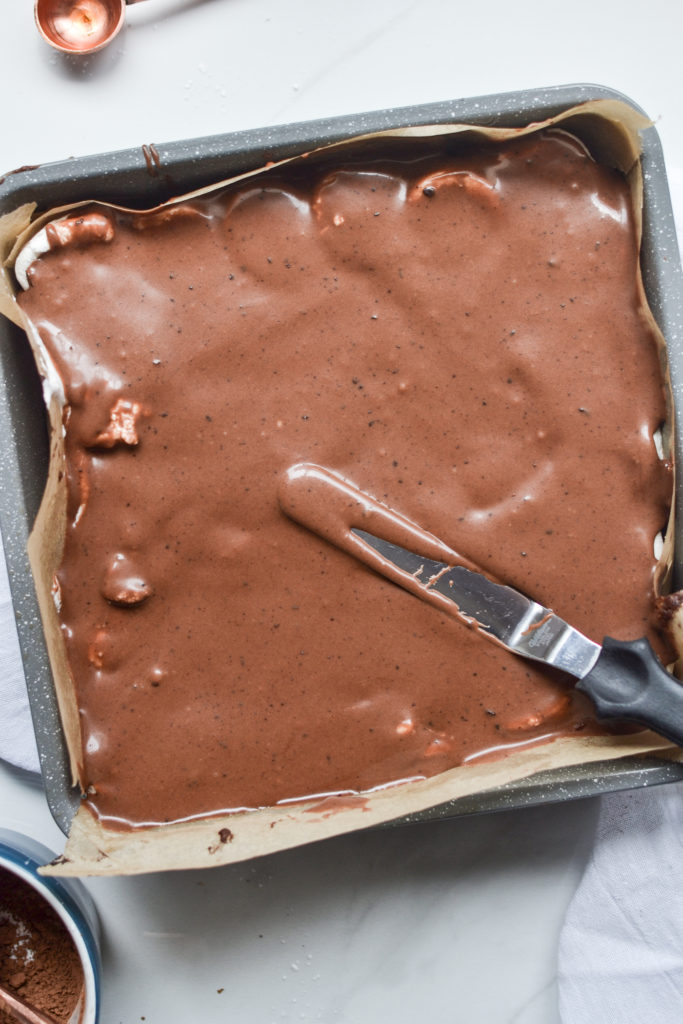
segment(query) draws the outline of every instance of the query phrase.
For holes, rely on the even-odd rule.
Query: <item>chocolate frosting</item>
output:
[[[568,133],[555,129],[502,144],[412,143],[382,156],[363,150],[337,165],[313,159],[151,215],[88,210],[52,231],[50,252],[31,266],[31,287],[20,299],[65,381],[68,500],[66,541],[57,583],[62,627],[82,717],[82,780],[90,807],[107,823],[130,825],[167,821],[326,793],[363,791],[576,731],[599,732],[588,704],[565,679],[503,651],[451,617],[382,578],[341,547],[332,520],[315,534],[288,515],[290,469],[303,462],[332,473],[476,566],[546,605],[596,640],[652,634],[654,538],[666,523],[671,495],[670,466],[658,457],[652,437],[666,415],[657,346],[637,289],[637,246],[628,188],[621,174],[596,163]]]

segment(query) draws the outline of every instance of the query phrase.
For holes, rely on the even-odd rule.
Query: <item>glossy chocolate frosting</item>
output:
[[[652,437],[666,415],[659,356],[637,286],[637,247],[628,187],[620,174],[595,162],[565,131],[552,130],[501,144],[406,143],[382,156],[363,150],[338,162],[305,160],[209,196],[147,215],[85,210],[52,229],[51,251],[32,265],[23,304],[65,381],[68,526],[57,586],[61,621],[82,720],[82,779],[91,808],[107,823],[161,822],[326,793],[366,790],[565,734],[598,731],[589,706],[568,681],[505,652],[452,618],[377,575],[331,539],[310,531],[287,515],[287,473],[294,464],[310,462],[331,472],[504,582],[517,586],[595,639],[652,634],[654,539],[667,520],[671,491],[670,467],[658,457]]]

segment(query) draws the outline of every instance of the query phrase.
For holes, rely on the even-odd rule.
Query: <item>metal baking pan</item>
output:
[[[621,99],[640,109],[623,95],[601,86],[573,85],[437,103],[137,148],[15,171],[0,179],[0,215],[26,202],[37,202],[40,211],[82,199],[97,199],[145,209],[174,196],[282,158],[358,134],[411,125],[465,122],[490,126],[521,126],[550,117],[569,107],[594,99]],[[42,495],[48,464],[47,428],[40,385],[27,340],[19,329],[3,319],[0,323],[0,519],[21,648],[48,802],[57,824],[67,833],[80,797],[70,784],[68,760],[60,725],[51,672],[26,550],[27,541]],[[650,306],[667,340],[676,407],[683,408],[683,280],[661,147],[654,127],[643,132],[644,208],[643,275]],[[403,820],[415,821],[553,802],[683,779],[683,766],[650,755],[555,770],[481,794],[457,800]],[[683,552],[682,521],[678,519],[675,551]],[[683,586],[681,558],[675,565],[675,587]],[[683,507],[679,464],[677,508]],[[676,435],[676,451],[683,451],[679,426]]]

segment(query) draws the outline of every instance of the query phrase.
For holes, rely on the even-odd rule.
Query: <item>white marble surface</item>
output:
[[[1,50],[5,81],[14,81],[13,100],[3,108],[2,169],[106,150],[329,115],[556,84],[593,81],[626,92],[657,120],[669,161],[683,167],[683,132],[680,125],[680,49],[683,36],[683,6],[674,0],[579,0],[563,5],[542,0],[488,0],[484,3],[443,0],[232,0],[151,0],[128,7],[126,27],[110,48],[87,59],[66,58],[49,50],[34,30],[31,0],[2,3]]]
[[[556,958],[559,927],[591,846],[597,800],[358,834],[229,868],[86,882],[100,910],[104,934],[103,1024],[188,1024],[314,1022],[326,1024],[409,1024],[432,1020],[473,1024],[555,1024],[557,1020]],[[40,787],[26,776],[0,765],[0,822],[61,849],[62,837],[49,818]]]
[[[314,1021],[348,1024],[406,1023],[432,1019],[457,1024],[557,1024],[556,957],[558,930],[591,844],[597,803],[585,802],[351,836],[241,866],[204,872],[88,882],[101,913],[104,935],[104,1024],[215,1022],[229,1020],[245,1024]],[[129,8],[126,29],[108,51],[80,61],[50,52],[34,30],[30,0],[3,4],[0,43],[5,82],[13,82],[0,141],[0,170],[84,154],[230,130],[398,105],[578,81],[605,84],[629,94],[657,120],[668,162],[683,169],[680,52],[683,6],[670,0],[576,0],[569,6],[531,0],[464,4],[449,0],[346,0],[342,5],[317,0],[154,0]],[[60,850],[63,841],[35,781],[0,764],[0,820]]]

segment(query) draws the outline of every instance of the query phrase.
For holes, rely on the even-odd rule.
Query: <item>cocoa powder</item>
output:
[[[40,1010],[47,1011],[64,1024],[70,1021],[84,984],[84,977],[77,950],[66,928],[52,907],[25,881],[12,873],[0,868],[0,982]],[[16,1019],[0,1008],[0,1024],[11,1024]]]

